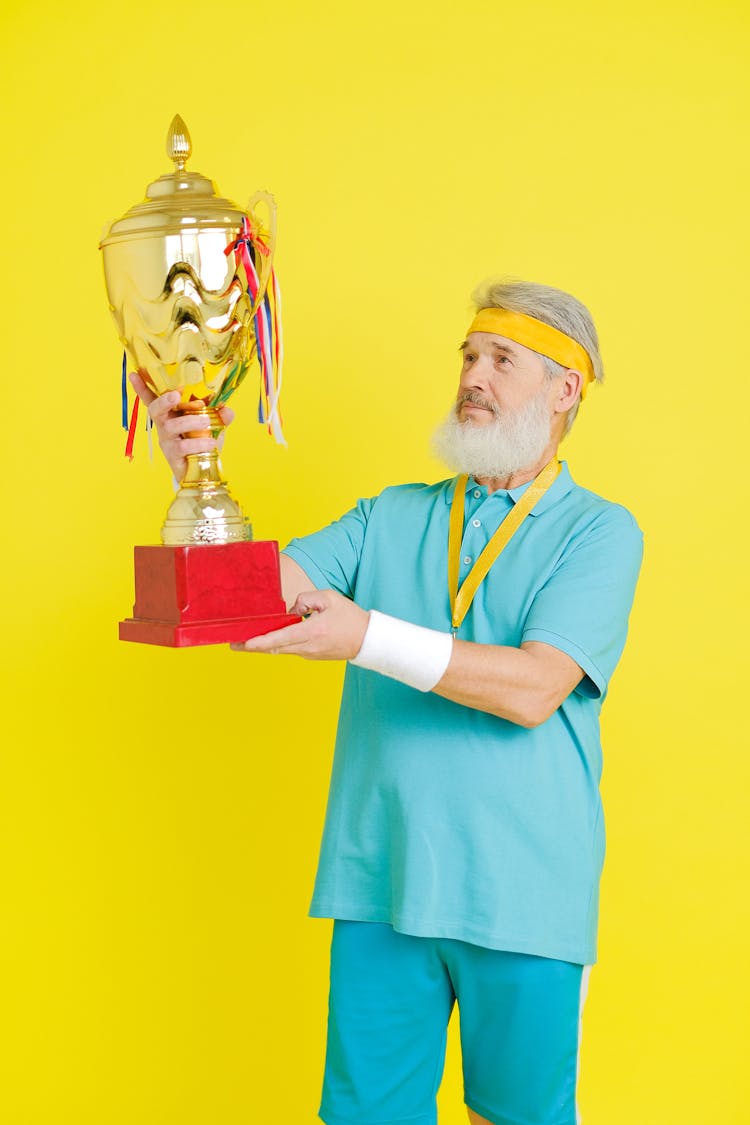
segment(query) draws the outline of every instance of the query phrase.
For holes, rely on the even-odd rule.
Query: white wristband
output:
[[[423,692],[432,691],[444,674],[450,661],[453,644],[453,635],[426,628],[371,610],[369,617],[369,622],[360,651],[351,662],[355,666],[371,670],[400,681]]]

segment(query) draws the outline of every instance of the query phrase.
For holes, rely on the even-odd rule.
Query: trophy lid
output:
[[[168,156],[175,164],[174,171],[163,175],[148,186],[145,200],[129,209],[121,218],[111,223],[104,233],[100,245],[100,249],[115,242],[207,229],[237,230],[245,213],[233,202],[219,196],[215,184],[199,173],[185,171],[185,165],[191,154],[192,148],[189,132],[181,116],[175,115],[168,130],[166,147]]]

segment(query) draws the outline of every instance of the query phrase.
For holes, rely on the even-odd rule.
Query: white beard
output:
[[[496,416],[490,424],[475,424],[471,418],[459,421],[456,405],[433,435],[433,449],[437,456],[455,471],[478,477],[503,478],[519,471],[536,467],[550,441],[551,423],[547,401],[547,390],[543,389],[537,397],[515,412],[501,411],[493,404],[488,403],[476,393],[468,393],[460,401],[475,401],[477,405],[491,406]]]

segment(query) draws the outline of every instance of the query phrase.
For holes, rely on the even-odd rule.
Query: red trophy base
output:
[[[139,546],[134,547],[136,598],[132,617],[119,622],[119,639],[172,647],[181,647],[242,641],[300,621],[301,617],[288,614],[281,593],[278,545],[275,541],[251,541],[217,545]]]

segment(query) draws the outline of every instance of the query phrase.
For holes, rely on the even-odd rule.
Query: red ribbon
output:
[[[132,463],[133,457],[133,450],[138,414],[140,398],[136,396],[133,406],[130,421],[127,440],[125,450],[125,454]]]

